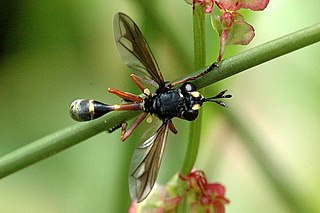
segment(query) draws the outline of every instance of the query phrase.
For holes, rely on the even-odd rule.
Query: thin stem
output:
[[[0,178],[8,175],[50,156],[89,138],[118,124],[124,121],[130,120],[138,114],[138,112],[127,111],[125,112],[113,112],[99,119],[87,123],[79,124],[64,129],[33,142],[0,158]],[[320,41],[320,23],[309,27],[261,45],[227,59],[219,63],[220,67],[195,81],[197,88],[202,88],[223,79],[241,72],[252,67],[293,51]],[[192,76],[196,74],[194,73],[189,75]]]
[[[193,21],[194,43],[194,54],[195,70],[200,69],[206,65],[206,56],[205,33],[205,15],[203,9],[200,5],[196,4],[193,13]],[[182,168],[181,173],[185,175],[189,174],[193,167],[197,156],[200,142],[201,128],[202,115],[202,111],[200,111],[197,119],[190,123],[189,132],[189,138],[186,152],[184,162]]]
[[[60,152],[93,136],[99,133],[107,130],[126,120],[128,120],[136,116],[139,113],[136,111],[128,111],[126,112],[113,112],[99,119],[84,123],[78,123],[72,126],[46,136],[35,141],[8,154],[1,157],[0,160],[0,178],[4,177],[28,166],[41,160],[48,157]]]
[[[219,68],[214,70],[214,72],[211,72],[204,76],[204,78],[198,79],[194,82],[197,88],[202,88],[212,84],[226,78],[258,65],[294,51],[312,44],[320,41],[320,23],[313,25],[295,32],[276,39],[260,45],[226,59],[218,63]],[[202,71],[198,71],[198,73]]]

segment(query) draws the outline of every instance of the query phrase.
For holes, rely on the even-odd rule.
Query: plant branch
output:
[[[83,123],[78,123],[72,126],[46,136],[35,141],[8,154],[1,157],[0,160],[0,178],[2,178],[26,167],[41,160],[60,152],[89,138],[99,133],[107,130],[126,120],[132,119],[140,112],[134,111],[121,112],[113,112],[103,117],[89,122]]]
[[[112,127],[120,123],[131,119],[136,116],[140,112],[127,111],[123,112],[113,112],[96,120],[81,124],[77,124],[59,131],[50,135],[44,137],[14,151],[0,158],[0,178],[4,177],[26,167],[43,159],[53,155]],[[197,88],[202,88],[218,81],[275,58],[320,41],[320,23],[309,27],[266,43],[229,58],[218,63],[220,67],[209,73],[203,77],[198,79],[194,82],[197,86]],[[198,71],[189,75],[192,76],[202,71]]]
[[[268,42],[260,45],[238,54],[224,60],[218,63],[219,68],[196,80],[194,82],[198,89],[205,87],[231,76],[258,65],[302,48],[320,41],[320,23],[308,27],[300,30]],[[200,73],[201,71],[195,72]]]
[[[193,15],[193,22],[194,44],[194,56],[195,70],[200,69],[206,65],[206,56],[205,33],[205,15],[203,9],[199,4],[195,4]],[[184,175],[188,175],[192,169],[196,160],[198,152],[200,142],[201,128],[202,115],[202,111],[200,111],[198,117],[195,121],[191,122],[189,128],[189,136],[186,154],[185,155],[184,161],[181,172]]]

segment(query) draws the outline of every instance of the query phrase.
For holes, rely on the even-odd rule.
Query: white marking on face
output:
[[[199,110],[201,106],[199,105],[201,104],[195,104],[192,106],[192,110]]]
[[[197,98],[201,96],[199,92],[198,91],[194,91],[190,93],[194,98]]]

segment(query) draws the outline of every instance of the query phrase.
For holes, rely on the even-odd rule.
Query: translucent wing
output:
[[[117,13],[114,18],[113,28],[114,32],[114,36],[117,48],[120,55],[127,66],[132,69],[143,73],[147,76],[153,80],[160,86],[164,86],[165,83],[162,75],[159,69],[156,61],[147,43],[138,27],[130,17],[123,13]]]
[[[131,199],[137,202],[143,201],[148,195],[152,189],[155,183],[160,166],[163,153],[165,147],[169,124],[169,121],[163,121],[162,125],[158,129],[155,133],[154,133],[145,141],[137,146],[133,154],[130,167],[129,174],[129,184]]]

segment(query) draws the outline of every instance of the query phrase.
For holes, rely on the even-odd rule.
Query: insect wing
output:
[[[165,120],[155,133],[154,133],[146,140],[137,146],[133,154],[130,167],[129,174],[129,184],[131,199],[137,202],[143,201],[148,195],[152,189],[155,183],[157,177],[161,162],[165,146],[169,127],[169,122]]]
[[[126,65],[130,68],[134,70],[139,71],[153,80],[160,86],[164,86],[165,83],[156,61],[147,43],[138,27],[130,17],[123,13],[117,13],[114,18],[113,28],[114,32],[114,36],[117,48],[119,53]]]

